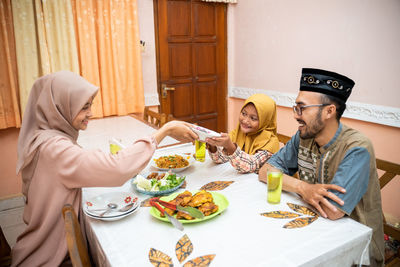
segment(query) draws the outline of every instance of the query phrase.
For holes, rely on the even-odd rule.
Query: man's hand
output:
[[[330,184],[310,184],[306,182],[300,180],[288,175],[284,174],[283,179],[282,190],[290,192],[294,192],[302,196],[303,199],[317,209],[321,216],[334,220],[343,217],[344,213],[329,202],[328,198],[336,202],[343,207],[344,203],[341,199],[331,192],[328,191],[329,189],[338,191],[345,194],[346,190],[338,185]],[[270,171],[279,170],[267,163],[262,166],[259,172],[259,180],[262,182],[267,183],[267,172]]]
[[[329,189],[338,191],[342,193],[346,193],[345,189],[337,185],[331,184],[309,184],[305,182],[301,182],[298,186],[298,192],[306,202],[310,204],[315,207],[322,216],[326,218],[327,217],[331,219],[336,219],[341,217],[345,214],[336,208],[335,206],[328,201],[328,198],[331,199],[343,207],[344,203],[341,199],[331,192],[328,191]]]

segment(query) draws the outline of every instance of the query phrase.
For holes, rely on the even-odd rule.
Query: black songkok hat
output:
[[[310,91],[317,92],[333,96],[338,98],[344,102],[347,100],[350,95],[355,82],[347,77],[337,73],[319,69],[307,68],[303,68],[300,83],[300,91]]]

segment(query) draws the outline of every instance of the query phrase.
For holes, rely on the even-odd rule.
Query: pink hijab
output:
[[[31,90],[30,94],[24,115],[18,141],[18,148],[17,173],[21,172],[23,183],[22,192],[27,198],[30,182],[35,169],[39,154],[39,148],[42,143],[55,136],[60,135],[69,138],[75,143],[80,132],[72,126],[73,120],[90,98],[97,93],[98,87],[91,84],[79,75],[69,71],[60,71],[58,72],[43,76],[36,80]]]

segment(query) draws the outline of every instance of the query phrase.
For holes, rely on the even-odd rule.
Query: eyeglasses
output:
[[[321,107],[331,105],[327,103],[324,104],[315,104],[311,105],[297,106],[298,105],[293,106],[293,112],[296,113],[297,113],[297,115],[301,116],[304,109],[310,107]]]

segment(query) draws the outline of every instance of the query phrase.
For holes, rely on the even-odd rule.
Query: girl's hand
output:
[[[208,143],[206,143],[206,147],[211,153],[215,153],[217,151],[217,147]],[[207,137],[206,141],[208,139]]]
[[[206,138],[205,142],[206,141],[209,145],[214,146],[220,146],[224,148],[224,152],[228,155],[230,155],[236,150],[236,146],[231,140],[228,134],[226,133],[221,133],[221,137],[218,137]]]

